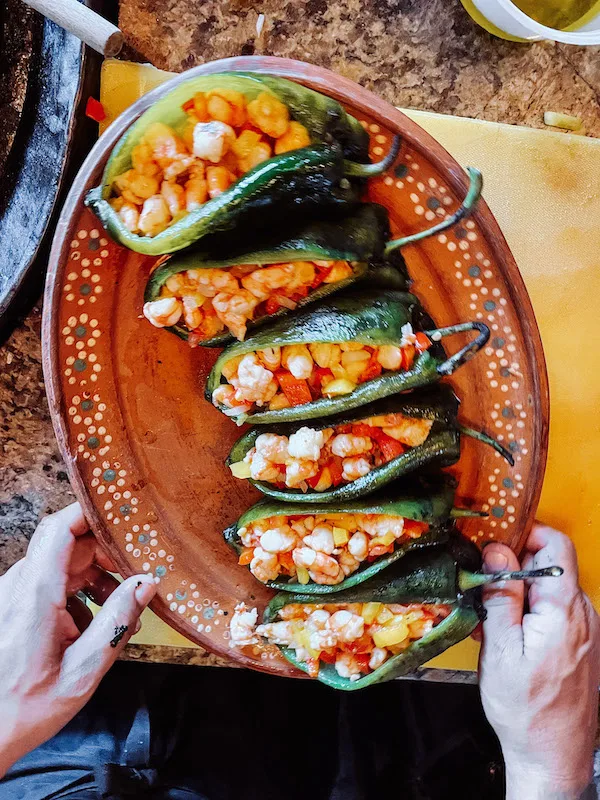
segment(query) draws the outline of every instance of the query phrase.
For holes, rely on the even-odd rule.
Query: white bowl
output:
[[[484,25],[492,33],[496,32],[491,28],[496,28],[499,36],[527,41],[552,40],[575,45],[600,45],[600,7],[595,9],[583,18],[583,24],[578,25],[576,30],[558,30],[538,23],[522,11],[513,3],[509,0],[463,0],[466,9],[480,22],[487,21],[490,25],[489,29]],[[476,16],[484,17],[483,21]]]

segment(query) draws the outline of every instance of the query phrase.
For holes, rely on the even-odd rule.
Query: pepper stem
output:
[[[386,255],[397,249],[440,233],[453,226],[471,213],[477,204],[481,196],[483,183],[482,176],[479,170],[471,167],[467,167],[467,171],[470,181],[468,191],[464,201],[455,213],[436,225],[429,229],[388,242],[384,251]]]
[[[545,568],[530,570],[509,571],[485,574],[486,573],[474,573],[463,570],[459,570],[458,585],[461,592],[465,592],[486,584],[509,580],[523,580],[544,577],[559,577],[563,575],[564,569],[558,566],[552,566]]]
[[[424,332],[433,342],[438,342],[444,337],[458,333],[467,332],[473,330],[480,331],[475,339],[466,345],[439,365],[438,364],[437,371],[440,375],[446,376],[451,374],[472,357],[487,343],[491,332],[485,323],[474,321],[427,331]]]
[[[485,518],[489,516],[488,512],[482,511],[463,508],[452,508],[450,512],[450,516],[452,519],[465,518]]]
[[[461,425],[457,427],[462,434],[478,440],[490,446],[494,449],[512,466],[514,466],[514,459],[511,453],[496,440],[483,432]]]
[[[344,174],[348,177],[359,177],[368,178],[380,175],[389,169],[394,163],[399,153],[401,145],[402,139],[400,135],[396,135],[393,140],[389,151],[385,157],[380,161],[375,163],[364,164],[353,162],[348,160],[344,160]]]

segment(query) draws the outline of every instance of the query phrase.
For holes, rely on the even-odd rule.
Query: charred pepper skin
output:
[[[450,615],[419,640],[414,641],[405,651],[388,659],[382,666],[354,681],[339,676],[332,664],[320,663],[317,680],[337,690],[354,691],[403,676],[416,670],[428,661],[469,636],[482,619],[477,592],[462,593],[458,586],[459,570],[481,562],[477,548],[473,551],[469,543],[455,543],[451,540],[451,545],[408,555],[386,570],[380,572],[370,580],[333,595],[327,602],[344,603],[371,602],[394,603],[444,603],[453,606]],[[279,612],[284,606],[294,603],[307,605],[323,603],[323,598],[316,595],[280,592],[269,604],[264,612],[263,623],[275,621]],[[281,645],[280,649],[287,660],[302,671],[308,672],[308,666],[297,659],[293,649]]]
[[[387,211],[379,204],[362,204],[350,214],[338,220],[303,223],[287,229],[277,237],[252,237],[244,247],[233,248],[217,241],[212,242],[213,250],[201,251],[195,248],[174,256],[159,266],[151,275],[146,286],[144,301],[150,302],[159,298],[162,288],[171,276],[191,270],[212,269],[227,269],[236,265],[249,264],[263,266],[270,264],[328,260],[349,262],[353,273],[343,280],[329,284],[322,284],[299,301],[296,308],[300,309],[359,283],[370,286],[376,284],[385,288],[404,290],[408,288],[409,280],[402,256],[398,253],[382,262],[383,249],[389,234]],[[276,312],[248,322],[249,332],[290,314],[290,310],[284,307]],[[236,340],[227,330],[210,338],[197,342],[203,347],[222,347]],[[184,325],[179,324],[165,329],[187,341],[190,332]]]
[[[213,391],[220,385],[224,365],[232,358],[266,348],[296,344],[356,342],[369,346],[400,345],[403,338],[402,327],[410,323],[415,331],[422,330],[419,322],[424,312],[417,298],[412,294],[390,290],[350,291],[313,305],[302,312],[265,327],[242,342],[236,342],[221,353],[207,379],[205,390],[206,399],[212,402]],[[306,404],[275,410],[254,411],[230,417],[240,425],[246,422],[262,424],[318,419],[363,406],[377,399],[437,383],[443,377],[451,374],[474,355],[486,344],[490,334],[489,328],[481,322],[469,322],[425,332],[436,340],[459,332],[476,331],[477,337],[447,359],[442,348],[432,348],[418,355],[411,369],[407,371],[388,372],[361,384],[351,393],[335,398],[324,397]]]
[[[365,500],[357,500],[340,505],[323,503],[309,506],[299,503],[283,502],[265,499],[252,507],[223,532],[225,540],[239,556],[244,549],[238,531],[252,522],[274,516],[318,515],[329,514],[378,514],[394,516],[429,524],[432,528],[420,536],[397,545],[393,553],[383,556],[372,563],[364,562],[359,569],[338,584],[333,586],[311,583],[304,585],[297,583],[294,579],[273,581],[268,584],[272,589],[322,595],[336,595],[341,591],[364,582],[388,567],[409,553],[446,542],[449,536],[450,521],[453,510],[454,488],[450,480],[438,480],[433,484],[421,482],[407,489],[397,485],[388,486],[386,490]]]

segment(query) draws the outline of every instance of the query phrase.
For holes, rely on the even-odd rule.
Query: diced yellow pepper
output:
[[[308,584],[310,580],[310,576],[308,571],[305,567],[297,566],[297,574],[298,582],[304,585]]]
[[[348,379],[356,383],[358,383],[363,372],[364,372],[368,362],[363,360],[355,362],[349,364],[345,367]],[[349,354],[354,356],[354,353]]]
[[[331,487],[332,483],[332,479],[330,470],[328,467],[324,467],[317,483],[314,488],[315,491],[320,492],[325,491]]]
[[[387,547],[394,542],[396,537],[393,532],[389,531],[389,532],[379,537],[375,537],[371,540],[371,544],[375,546],[380,545]]]
[[[363,605],[362,612],[362,616],[366,624],[372,624],[382,609],[382,604],[377,602],[368,602]]]
[[[326,519],[335,527],[342,528],[347,531],[353,531],[357,530],[356,518],[354,514],[336,514],[336,515]]]
[[[407,612],[404,616],[405,622],[409,625],[417,621],[422,619],[424,615],[424,612],[420,610],[412,610],[414,611]]]
[[[335,378],[340,380],[347,379],[347,373],[345,369],[339,363],[331,366],[330,368]]]
[[[323,393],[327,397],[331,398],[331,397],[343,395],[351,393],[355,390],[356,384],[347,379],[340,379],[333,381],[326,386]]]
[[[386,607],[384,606],[381,610],[377,616],[377,624],[384,624],[388,621],[394,618],[394,614]]]
[[[298,642],[303,648],[307,650],[311,658],[318,658],[320,651],[314,650],[310,645],[310,634],[304,627],[297,633],[296,638]]]
[[[242,461],[230,464],[230,469],[233,476],[240,479],[247,479],[251,477],[250,463]]]
[[[385,647],[398,644],[408,638],[409,634],[409,630],[407,624],[401,619],[373,634],[373,641],[377,647]]]
[[[344,545],[348,543],[349,539],[348,531],[341,527],[333,527],[333,537],[335,546],[340,546]]]

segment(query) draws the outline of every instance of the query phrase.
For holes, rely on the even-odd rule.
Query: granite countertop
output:
[[[160,68],[179,71],[212,59],[242,54],[268,54],[305,60],[333,69],[376,92],[395,105],[504,122],[543,127],[543,111],[552,109],[581,116],[588,134],[600,136],[600,61],[597,48],[577,48],[545,42],[527,45],[501,41],[484,32],[471,21],[458,0],[335,0],[254,0],[121,0],[120,24],[130,43]],[[56,444],[44,392],[40,345],[41,304],[37,303],[26,318],[16,325],[0,348],[0,574],[22,556],[39,517],[74,500]],[[219,663],[202,651],[137,645],[130,648],[129,656],[145,660]],[[264,27],[257,33],[257,19],[264,13]]]

